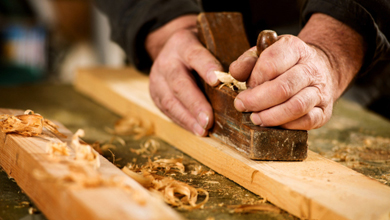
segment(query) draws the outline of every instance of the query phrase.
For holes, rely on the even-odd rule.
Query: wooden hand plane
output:
[[[214,124],[209,133],[211,137],[217,139],[234,148],[251,159],[258,160],[299,161],[306,159],[308,150],[307,141],[308,136],[307,131],[299,130],[288,130],[276,127],[268,128],[258,126],[253,124],[250,119],[250,113],[246,113],[238,112],[234,106],[234,100],[238,92],[226,87],[211,87],[198,76],[201,88],[211,104],[214,112]],[[223,12],[221,13],[200,13],[197,20],[199,39],[210,52],[219,60],[223,67],[225,72],[228,72],[229,65],[250,48],[245,32],[242,20],[242,14],[233,12]],[[272,36],[266,35],[266,37],[260,37],[258,41],[258,54],[269,45],[272,44]]]

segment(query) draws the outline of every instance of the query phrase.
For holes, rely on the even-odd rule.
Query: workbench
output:
[[[390,122],[385,119],[363,109],[356,104],[341,99],[336,104],[333,117],[330,122],[320,129],[309,131],[309,148],[322,155],[390,186]],[[49,119],[58,121],[73,132],[80,128],[84,129],[86,134],[85,141],[91,143],[98,141],[102,142],[110,140],[111,135],[106,131],[106,127],[112,127],[120,117],[75,91],[72,85],[47,83],[34,85],[0,88],[1,108],[31,109]],[[173,177],[194,186],[206,189],[210,194],[210,199],[203,209],[188,211],[177,210],[184,218],[193,219],[295,219],[295,217],[283,211],[279,214],[268,212],[259,212],[247,214],[233,213],[229,205],[252,204],[263,199],[224,177],[216,173],[208,176],[190,175],[183,176],[179,174]],[[29,219],[45,219],[44,215],[37,210],[33,216],[28,214],[29,207],[35,207],[32,202],[22,191],[13,180],[9,179],[5,171],[0,171],[0,219],[19,219],[25,217]],[[116,159],[114,163],[121,167],[132,161],[142,165],[148,159],[128,150],[132,148],[137,149],[139,145],[146,137],[140,140],[135,140],[131,137],[126,137],[126,146],[117,145],[117,149],[112,149]],[[172,146],[159,140],[162,146],[156,154],[164,158],[170,158],[183,155],[186,169],[190,169],[201,164]],[[111,162],[114,158],[110,152],[105,151],[104,156]],[[204,170],[210,169],[202,165]]]

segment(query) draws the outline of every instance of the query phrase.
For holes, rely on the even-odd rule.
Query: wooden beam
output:
[[[76,89],[122,116],[129,115],[154,122],[156,135],[221,174],[227,177],[256,194],[263,196],[274,204],[298,217],[306,219],[390,219],[390,188],[361,174],[310,151],[307,159],[302,162],[270,162],[249,160],[230,147],[208,137],[198,137],[176,125],[157,109],[149,96],[148,77],[139,73],[133,69],[111,69],[98,68],[94,69],[85,69],[78,72],[75,84]]]
[[[101,167],[97,170],[103,179],[107,180],[115,176],[116,179],[123,180],[124,185],[130,187],[126,189],[118,186],[77,187],[71,184],[67,184],[61,180],[65,175],[69,174],[69,166],[71,162],[59,162],[49,156],[46,152],[46,146],[49,140],[59,140],[45,131],[42,137],[26,137],[14,134],[5,134],[0,131],[0,164],[7,173],[15,179],[18,184],[23,190],[34,202],[43,213],[50,219],[158,219],[162,218],[169,219],[182,219],[179,215],[159,198],[154,197],[145,189],[100,155]],[[69,137],[61,140],[70,144],[72,133],[64,127],[60,125],[60,131]],[[0,109],[0,114],[23,114],[23,111]],[[39,180],[35,174],[38,171],[44,178]]]

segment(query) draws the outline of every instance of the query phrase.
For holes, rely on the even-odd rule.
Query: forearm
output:
[[[341,95],[358,72],[362,66],[366,49],[366,45],[363,39],[363,37],[350,27],[335,19],[327,15],[319,13],[313,14],[308,22],[299,34],[298,37],[308,44],[319,48],[326,56],[329,61],[332,68],[333,69],[330,74],[335,74],[334,78],[336,87],[333,96],[334,100],[341,96]]]
[[[126,53],[130,62],[138,68],[144,70],[148,69],[153,64],[147,52],[145,46],[145,41],[149,33],[153,32],[178,17],[189,14],[196,14],[200,12],[200,8],[194,0],[167,0],[163,1],[157,0],[116,0],[115,3],[104,0],[96,0],[96,4],[109,18],[111,29],[111,39],[122,47]]]

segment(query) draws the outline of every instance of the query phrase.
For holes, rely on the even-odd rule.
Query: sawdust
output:
[[[273,205],[269,204],[261,204],[247,205],[243,204],[245,205],[231,205],[227,207],[230,208],[235,209],[230,212],[235,213],[253,213],[259,211],[263,211],[275,213],[281,213],[281,209]]]
[[[214,71],[219,81],[222,83],[220,87],[218,88],[223,88],[221,87],[226,86],[228,87],[234,91],[235,89],[235,88],[241,91],[241,90],[245,90],[247,89],[246,84],[246,82],[240,82],[233,78],[230,73],[223,72],[219,71]]]
[[[56,135],[63,137],[67,137],[58,131],[58,126],[49,120],[44,118],[40,115],[35,113],[31,110],[26,110],[23,115],[10,115],[6,114],[0,115],[0,123],[1,131],[5,133],[14,133],[29,137],[33,136],[37,136],[42,134],[43,128],[45,128]]]

